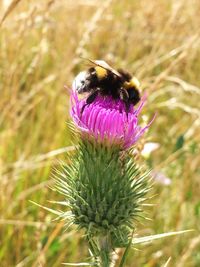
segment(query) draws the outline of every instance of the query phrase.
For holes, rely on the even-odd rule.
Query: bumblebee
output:
[[[132,77],[127,71],[121,69],[115,70],[104,61],[102,60],[92,60],[88,59],[93,66],[86,71],[80,72],[75,79],[72,85],[73,90],[76,90],[78,94],[88,93],[87,100],[86,98],[86,103],[83,107],[81,113],[82,113],[86,105],[88,105],[92,103],[98,95],[108,96],[112,96],[113,99],[120,99],[124,102],[127,114],[131,105],[136,105],[140,100],[140,95],[139,88],[140,84],[136,77]]]

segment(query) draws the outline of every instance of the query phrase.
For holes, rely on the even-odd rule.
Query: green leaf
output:
[[[181,149],[183,147],[185,140],[184,135],[180,135],[177,139],[175,146],[175,151]]]
[[[61,249],[61,244],[58,238],[57,238],[55,239],[54,239],[49,248],[50,252],[53,254],[57,252]]]

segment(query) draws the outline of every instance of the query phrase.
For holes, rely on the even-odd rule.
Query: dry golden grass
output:
[[[109,61],[114,66],[127,68],[141,80],[143,88],[149,92],[148,103],[144,112],[149,118],[157,110],[158,115],[146,137],[146,141],[158,142],[161,146],[145,161],[152,169],[163,173],[171,178],[171,186],[166,186],[155,183],[154,188],[155,197],[151,201],[157,205],[148,208],[152,221],[139,225],[137,230],[138,236],[185,229],[196,229],[193,233],[165,239],[140,247],[138,251],[132,251],[129,256],[127,266],[163,267],[171,256],[167,266],[190,267],[200,266],[200,241],[199,232],[200,208],[199,191],[200,157],[199,153],[200,101],[200,30],[200,2],[196,0],[169,0],[133,1],[101,0],[54,1],[2,0],[0,4],[0,16],[2,23],[0,30],[0,173],[0,260],[2,267],[13,266],[61,266],[61,262],[83,262],[87,256],[86,245],[80,234],[71,229],[63,234],[63,223],[51,222],[54,217],[46,211],[34,206],[29,200],[48,206],[48,200],[58,200],[59,196],[47,187],[51,185],[50,170],[57,163],[56,159],[63,158],[66,151],[71,150],[72,136],[66,124],[69,119],[69,106],[68,95],[65,91],[64,84],[70,85],[75,74],[85,66],[79,56]]]

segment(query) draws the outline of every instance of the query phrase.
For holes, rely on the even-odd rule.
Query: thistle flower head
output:
[[[152,121],[149,124],[142,128],[142,127],[138,125],[138,116],[145,102],[145,97],[142,98],[140,104],[136,109],[132,104],[129,110],[130,111],[126,112],[125,105],[123,101],[119,99],[114,99],[109,96],[104,97],[99,95],[96,98],[94,102],[86,106],[86,99],[79,100],[77,93],[73,91],[71,99],[72,99],[72,104],[71,115],[77,127],[82,131],[88,133],[96,138],[101,140],[108,139],[112,143],[119,143],[123,145],[123,148],[128,148],[134,144],[143,134],[147,130],[150,125]],[[84,110],[82,113],[82,109],[85,104]]]

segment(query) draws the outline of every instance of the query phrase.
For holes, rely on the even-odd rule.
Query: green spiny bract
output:
[[[119,247],[125,247],[128,243],[129,235],[133,232],[134,226],[133,222],[140,211],[140,205],[149,188],[146,177],[147,173],[141,172],[137,167],[132,158],[127,151],[121,151],[120,145],[111,146],[92,140],[82,140],[77,148],[76,154],[72,160],[71,164],[67,166],[63,166],[63,170],[57,181],[57,189],[64,194],[71,210],[73,223],[86,230],[86,234],[90,242],[95,243],[90,239],[100,236],[105,236],[108,238],[112,248]]]

